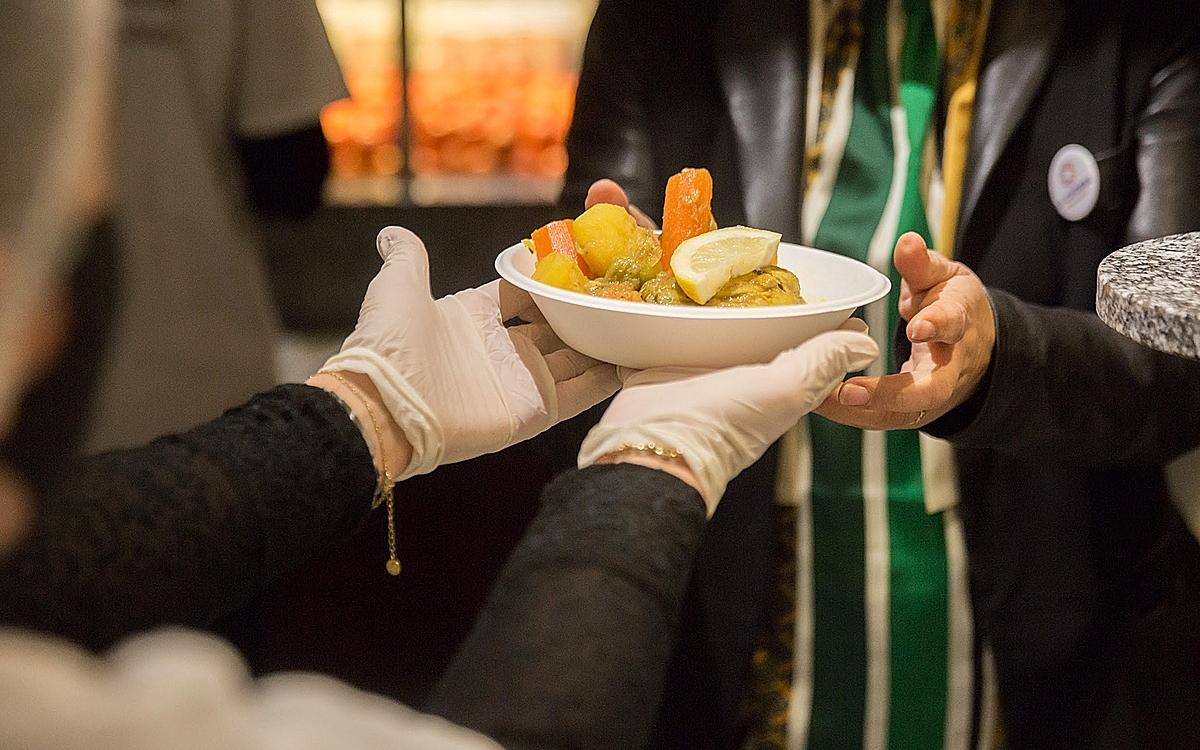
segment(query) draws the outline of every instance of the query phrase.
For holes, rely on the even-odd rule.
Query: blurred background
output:
[[[286,332],[279,355],[282,377],[292,380],[335,347],[353,323],[362,293],[378,266],[369,250],[380,227],[396,223],[415,230],[428,244],[435,296],[495,278],[491,263],[497,253],[551,218],[566,164],[564,141],[571,117],[580,56],[597,0],[317,0],[317,4],[351,96],[328,105],[321,113],[321,125],[331,152],[331,169],[318,215],[303,224],[271,222],[264,228],[272,281]]]

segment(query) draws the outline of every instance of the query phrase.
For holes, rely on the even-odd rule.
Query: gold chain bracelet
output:
[[[614,455],[629,450],[634,450],[644,452],[651,452],[658,456],[672,459],[681,458],[682,454],[671,448],[658,445],[654,443],[622,443],[612,450],[608,455]]]
[[[371,421],[379,448],[379,456],[382,467],[383,481],[376,494],[372,507],[376,507],[382,502],[386,504],[387,515],[389,558],[386,564],[386,571],[394,577],[401,573],[401,564],[396,555],[396,539],[394,513],[394,482],[390,475],[388,467],[382,433],[372,408],[362,391],[337,372],[325,371],[349,389],[363,404]]]

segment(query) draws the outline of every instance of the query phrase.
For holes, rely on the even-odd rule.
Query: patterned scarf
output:
[[[774,627],[755,655],[756,690],[749,706],[750,748],[968,749],[971,737],[991,734],[974,698],[975,662],[952,461],[948,445],[914,431],[864,432],[813,415],[786,436],[778,488],[781,559],[777,589],[769,614]],[[864,260],[893,278],[892,295],[866,309],[865,316],[884,352],[896,327],[900,280],[890,261],[896,237],[915,230],[949,254],[957,210],[976,75],[988,8],[985,0],[868,0],[813,0],[810,4],[811,50],[805,181],[802,223],[805,243]],[[870,373],[895,372],[898,363],[879,362]]]

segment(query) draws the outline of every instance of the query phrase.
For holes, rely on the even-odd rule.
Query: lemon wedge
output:
[[[670,266],[680,287],[692,300],[702,305],[712,298],[721,287],[733,278],[769,264],[775,256],[781,239],[781,234],[771,231],[740,226],[712,230],[681,242],[671,257]]]

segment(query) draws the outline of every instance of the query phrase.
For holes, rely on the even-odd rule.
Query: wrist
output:
[[[380,490],[389,481],[399,477],[411,461],[412,447],[402,431],[391,417],[376,387],[367,375],[351,371],[337,371],[336,375],[331,372],[318,372],[307,380],[306,384],[328,391],[340,400],[350,411],[370,451],[378,476]]]
[[[684,457],[675,450],[651,444],[621,445],[612,451],[597,458],[594,464],[631,463],[666,472],[675,476],[691,486],[703,496],[701,484]]]
[[[342,351],[330,357],[322,367],[321,372],[337,376],[347,373],[355,373],[354,377],[369,379],[374,402],[382,405],[387,413],[381,416],[392,420],[409,448],[408,461],[402,472],[394,477],[398,481],[415,475],[429,473],[442,463],[445,456],[445,435],[437,415],[421,395],[407,381],[394,364],[370,348],[356,346],[348,348],[344,345]]]
[[[389,558],[386,564],[387,573],[398,576],[402,568],[396,552],[397,547],[395,525],[395,500],[394,491],[395,477],[400,476],[411,460],[413,451],[411,445],[384,405],[380,393],[368,376],[351,371],[327,370],[312,376],[306,383],[327,390],[349,407],[352,420],[358,422],[360,431],[372,452],[373,459],[380,479],[371,509],[382,503],[386,504]],[[369,431],[364,428],[364,418],[371,426]]]

